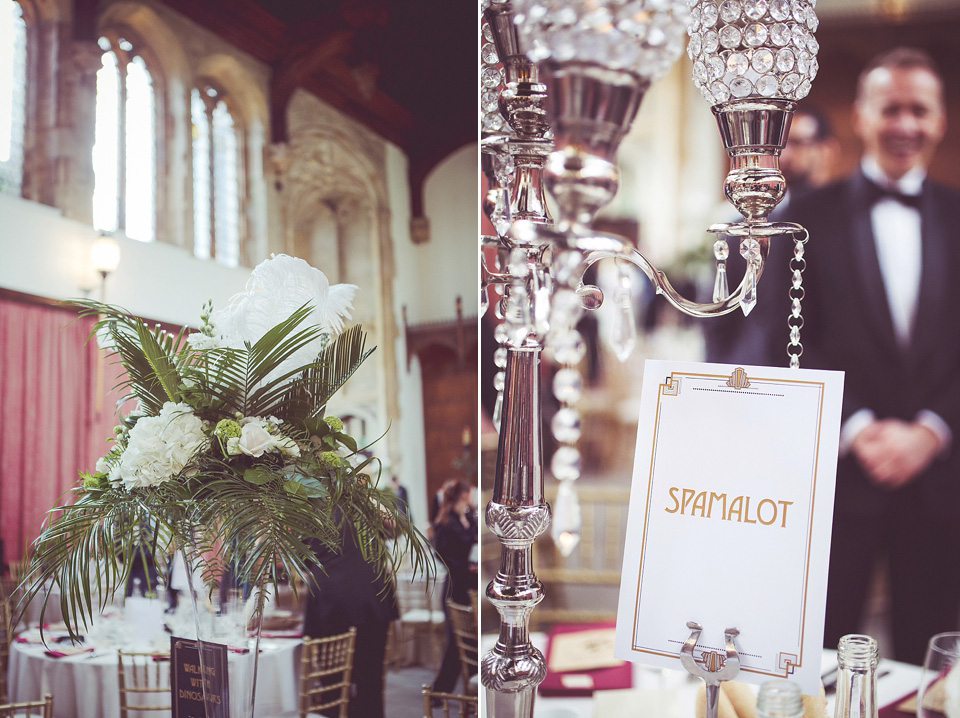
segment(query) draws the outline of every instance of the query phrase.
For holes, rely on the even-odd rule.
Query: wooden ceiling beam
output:
[[[191,0],[163,0],[164,4],[217,35],[241,50],[272,66],[286,50],[284,43],[287,29],[286,24],[250,0],[232,0],[228,3]]]

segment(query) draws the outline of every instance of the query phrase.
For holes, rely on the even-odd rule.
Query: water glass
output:
[[[960,715],[960,632],[948,632],[935,635],[930,639],[925,658],[918,695],[918,718],[949,718]]]

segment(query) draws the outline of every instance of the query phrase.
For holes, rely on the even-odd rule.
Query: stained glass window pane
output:
[[[12,0],[0,0],[0,193],[20,195],[23,170],[23,148],[25,117],[26,44],[26,28],[19,3]]]
[[[193,174],[194,239],[194,253],[196,257],[205,259],[210,257],[211,249],[210,198],[210,177],[209,154],[210,131],[206,106],[197,89],[193,89],[191,95]]]
[[[119,146],[117,141],[120,96],[119,89],[120,76],[116,54],[111,51],[102,55],[102,67],[97,73],[97,91],[95,133],[95,141],[92,154],[95,183],[93,199],[93,222],[96,229],[107,231],[115,231],[118,227],[118,201],[119,195],[118,160]]]
[[[216,255],[218,262],[230,266],[238,266],[239,245],[238,216],[239,212],[237,165],[237,141],[233,118],[223,101],[219,101],[213,109],[214,170],[215,200]]]
[[[144,241],[152,241],[154,237],[154,187],[156,175],[155,161],[154,98],[152,79],[143,59],[137,55],[127,66],[126,88],[127,92],[126,115],[126,225],[125,230],[128,237]]]

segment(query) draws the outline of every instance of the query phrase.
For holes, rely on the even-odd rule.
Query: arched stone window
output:
[[[23,176],[26,84],[27,30],[20,4],[13,0],[0,0],[0,193],[20,196]]]
[[[107,231],[122,230],[129,238],[152,242],[155,236],[156,208],[156,97],[153,78],[140,49],[128,38],[112,31],[99,38],[102,51],[102,66],[97,74],[96,125],[93,164],[95,177],[93,219],[95,228]]]
[[[228,266],[238,266],[240,250],[240,207],[239,144],[236,123],[223,92],[211,83],[205,83],[201,89],[193,88],[191,97],[194,217],[194,255],[200,258],[211,258]]]

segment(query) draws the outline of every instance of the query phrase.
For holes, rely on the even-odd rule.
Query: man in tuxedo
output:
[[[826,614],[825,645],[834,647],[842,635],[858,631],[876,563],[885,560],[888,575],[894,657],[922,664],[927,639],[939,631],[956,630],[960,603],[960,474],[953,442],[960,432],[960,192],[929,181],[925,171],[946,127],[942,81],[932,60],[922,51],[899,47],[874,59],[860,76],[853,116],[855,130],[864,147],[860,166],[850,177],[796,199],[785,219],[803,224],[809,230],[804,277],[802,367],[845,371],[844,400]],[[786,281],[772,287],[760,301],[770,300],[776,322],[769,330],[786,338]],[[768,362],[783,365],[783,356]]]

